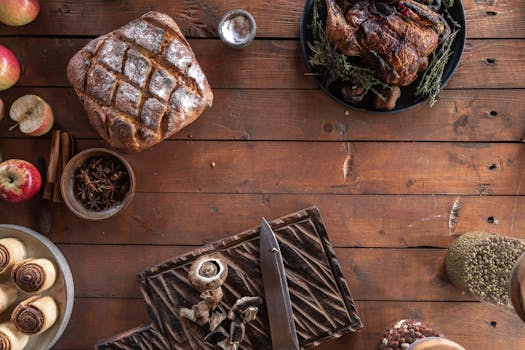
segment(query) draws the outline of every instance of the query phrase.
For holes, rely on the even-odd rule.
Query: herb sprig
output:
[[[451,24],[453,25],[453,30],[443,40],[439,47],[435,50],[431,56],[428,68],[424,72],[418,85],[415,91],[415,95],[428,97],[428,103],[430,107],[433,107],[437,101],[442,88],[441,84],[445,67],[451,55],[453,54],[452,45],[461,27],[458,23],[451,18],[448,12],[444,13]]]

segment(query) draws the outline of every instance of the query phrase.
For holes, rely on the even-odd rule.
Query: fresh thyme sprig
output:
[[[382,95],[382,91],[391,89],[391,85],[387,84],[376,77],[375,72],[371,69],[355,63],[350,62],[348,56],[338,52],[332,47],[319,15],[319,10],[321,5],[320,0],[314,0],[312,22],[310,26],[314,38],[313,42],[309,42],[308,45],[312,53],[309,59],[310,64],[318,68],[324,76],[326,86],[329,86],[336,81],[351,82],[356,85],[362,85],[366,92],[372,92],[384,100],[384,96]]]
[[[454,0],[442,0],[442,3],[446,9],[451,8],[454,4]]]
[[[441,83],[445,67],[449,59],[453,52],[451,48],[454,41],[458,33],[459,33],[460,25],[451,18],[447,11],[446,13],[446,17],[453,26],[453,31],[448,35],[444,39],[437,50],[433,51],[428,68],[425,71],[415,91],[415,95],[428,97],[428,103],[430,107],[434,106],[442,89]]]

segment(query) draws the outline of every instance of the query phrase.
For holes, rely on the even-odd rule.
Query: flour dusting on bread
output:
[[[91,41],[70,60],[66,75],[87,112],[91,124],[110,145],[125,152],[137,152],[153,145],[172,135],[199,117],[206,109],[212,105],[213,97],[209,84],[190,47],[176,23],[168,15],[156,12],[150,12],[141,17],[112,32]]]

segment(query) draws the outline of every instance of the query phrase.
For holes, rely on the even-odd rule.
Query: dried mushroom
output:
[[[243,340],[245,333],[245,326],[243,322],[235,321],[233,321],[230,326],[230,342],[233,343],[240,342]]]
[[[210,331],[214,332],[227,317],[227,315],[223,313],[218,311],[214,311],[211,316],[210,319],[209,323],[210,325]]]
[[[228,343],[229,341],[228,340],[229,336],[225,329],[222,326],[217,328],[213,331],[209,333],[205,336],[204,341],[207,345],[214,346],[226,340]]]
[[[202,292],[213,290],[220,288],[227,278],[228,272],[228,266],[220,259],[213,256],[202,256],[193,263],[189,273],[189,279],[191,284],[197,289]]]
[[[247,309],[241,312],[243,316],[243,322],[247,323],[251,322],[255,320],[258,312],[258,307],[253,306],[249,306]]]
[[[201,298],[207,302],[211,310],[215,309],[219,303],[223,298],[223,292],[221,287],[218,288],[213,290],[206,291],[201,293]]]
[[[263,303],[262,298],[258,297],[243,297],[237,300],[228,312],[222,312],[218,307],[224,296],[222,286],[226,279],[228,272],[228,266],[216,255],[211,255],[201,257],[193,263],[189,271],[188,276],[190,282],[195,288],[201,292],[200,296],[201,300],[190,308],[180,308],[180,316],[194,322],[202,327],[208,325],[209,329],[209,333],[204,337],[204,342],[210,346],[219,348],[225,350],[238,350],[245,336],[246,324],[255,320],[257,315],[259,306]],[[230,332],[228,333],[225,329],[229,324]]]
[[[222,285],[226,279],[228,272],[227,264],[215,256],[203,256],[194,262],[191,267],[188,276],[190,283],[197,289],[202,292],[200,296],[202,300],[190,309],[186,308],[181,308],[180,313],[181,317],[188,319],[202,326],[206,324],[210,323],[210,313],[215,310],[219,303],[223,299]]]
[[[234,305],[229,311],[228,318],[233,321],[235,320],[239,320],[243,319],[243,313],[245,313],[247,309],[252,308],[252,311],[258,312],[257,311],[259,306],[262,305],[262,298],[258,297],[243,297],[238,299]],[[257,310],[254,310],[255,307]]]
[[[180,316],[190,320],[202,326],[208,323],[210,319],[210,310],[208,305],[206,301],[201,301],[190,309],[186,308],[181,308],[180,312]]]

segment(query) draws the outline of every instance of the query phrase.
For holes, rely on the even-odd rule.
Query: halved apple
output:
[[[52,109],[48,103],[40,97],[35,95],[25,95],[16,100],[12,105],[10,109],[10,118],[19,123],[10,128],[10,130],[14,129],[18,125],[21,132],[33,136],[40,136],[49,132],[53,125],[54,121],[54,115]]]

